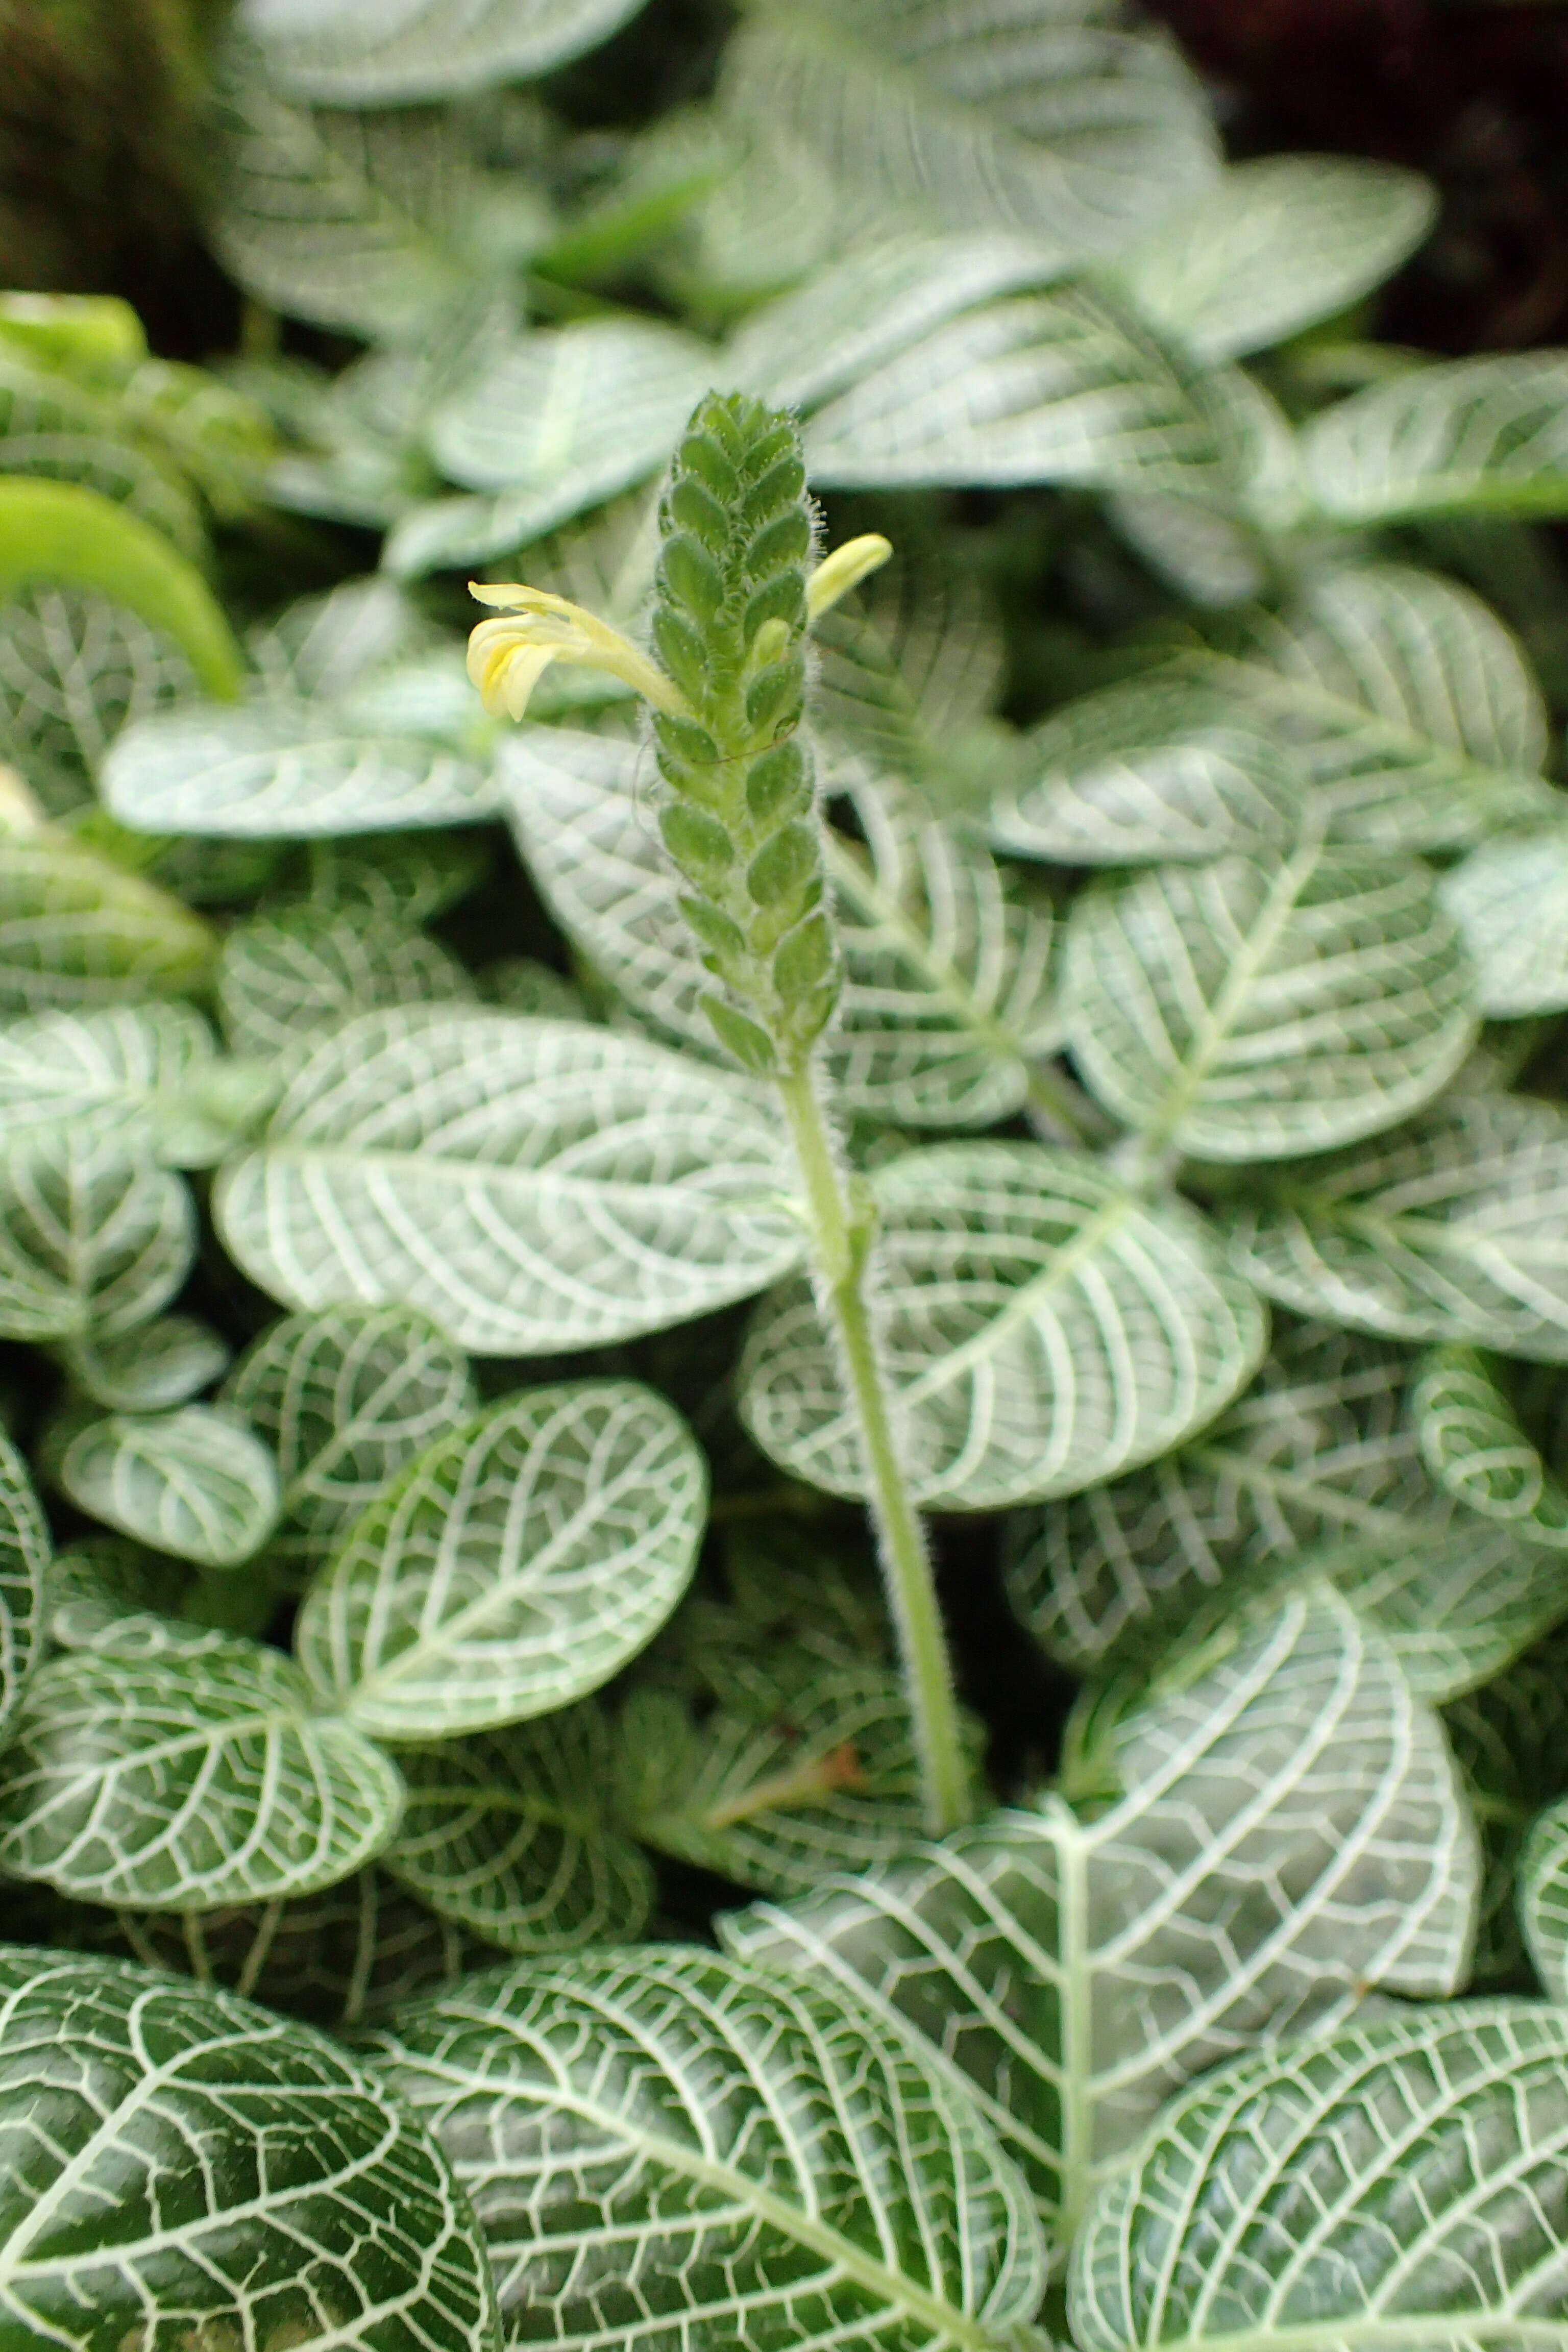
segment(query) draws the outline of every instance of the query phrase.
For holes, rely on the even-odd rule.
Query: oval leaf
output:
[[[77,1133],[126,1140],[174,1167],[204,1168],[221,1158],[245,1127],[267,1108],[272,1088],[265,1075],[218,1059],[210,1030],[197,1013],[186,1006],[142,1004],[79,1013],[58,1012],[18,1022],[0,1033],[0,1114],[8,1139],[69,1124]]]
[[[274,1458],[248,1429],[220,1410],[188,1404],[167,1413],[119,1413],[90,1422],[68,1439],[55,1471],[60,1488],[80,1510],[153,1549],[213,1569],[235,1569],[260,1549],[279,1516],[279,1481]]]
[[[1561,1433],[1550,1463],[1524,1427],[1507,1389],[1509,1368],[1469,1349],[1449,1348],[1429,1359],[1413,1391],[1412,1407],[1423,1458],[1435,1479],[1468,1507],[1515,1530],[1526,1542],[1568,1549],[1568,1494],[1562,1480]]]
[[[97,1337],[69,1345],[64,1355],[70,1380],[96,1403],[110,1411],[135,1413],[161,1412],[183,1404],[223,1375],[230,1359],[227,1347],[216,1332],[192,1317],[167,1316],[114,1338]]]
[[[43,831],[31,835],[7,831],[0,864],[0,1015],[114,1003],[130,994],[178,995],[199,987],[206,977],[214,949],[213,934],[178,899],[61,836]]]
[[[57,1129],[0,1156],[0,1337],[41,1340],[118,1335],[155,1316],[182,1286],[196,1253],[196,1215],[189,1190],[179,1177],[72,1129]]]
[[[387,106],[485,89],[498,83],[538,78],[605,40],[640,5],[640,0],[482,0],[480,7],[454,5],[452,0],[405,0],[389,8],[377,0],[338,0],[301,11],[295,0],[247,0],[240,21],[262,47],[268,74],[279,87],[320,103],[342,107]]]
[[[28,1477],[26,1464],[5,1438],[0,1434],[0,1738],[4,1736],[18,1704],[33,1662],[39,1632],[46,1576],[49,1566],[51,1548],[47,1525]]]
[[[1441,901],[1459,928],[1478,975],[1476,1003],[1490,1018],[1508,1019],[1568,1009],[1568,830],[1500,840],[1482,845],[1438,884]]]
[[[1321,512],[1340,522],[1385,522],[1406,517],[1447,513],[1555,515],[1568,510],[1568,352],[1531,352],[1416,367],[1321,412],[1303,430],[1300,454],[1309,490]]]
[[[406,1003],[458,1002],[472,996],[472,982],[457,959],[429,935],[369,908],[322,908],[308,903],[237,925],[224,942],[217,976],[218,1006],[225,1032],[235,1052],[264,1057],[298,1056],[312,1043],[363,1012]]]

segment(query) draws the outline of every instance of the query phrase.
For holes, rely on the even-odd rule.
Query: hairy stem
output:
[[[943,1627],[921,1522],[903,1475],[865,1287],[871,1234],[869,1222],[855,1213],[841,1180],[826,1119],[807,1066],[779,1074],[777,1084],[800,1168],[820,1297],[832,1324],[858,1428],[868,1495],[913,1721],[928,1825],[937,1834],[961,1824],[968,1811],[967,1773]]]

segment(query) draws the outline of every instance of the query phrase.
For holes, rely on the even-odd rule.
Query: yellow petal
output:
[[[867,533],[855,538],[834,550],[816,569],[806,584],[807,621],[815,620],[889,559],[893,551],[891,542],[879,533]]]

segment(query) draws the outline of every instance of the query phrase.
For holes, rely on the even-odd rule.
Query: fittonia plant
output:
[[[1321,157],[1222,164],[1201,89],[1166,41],[1099,3],[769,5],[701,61],[621,5],[245,0],[216,65],[212,245],[248,300],[245,357],[204,373],[153,359],[122,304],[26,296],[0,310],[0,2344],[121,2352],[469,2352],[503,2342],[640,2352],[1010,2352],[1050,2336],[1087,2351],[1369,2352],[1568,2344],[1568,807],[1554,779],[1568,681],[1568,592],[1539,520],[1568,513],[1568,355],[1429,362],[1372,341],[1364,299],[1427,234],[1433,198],[1414,174]],[[643,127],[609,129],[595,110],[617,82]]]

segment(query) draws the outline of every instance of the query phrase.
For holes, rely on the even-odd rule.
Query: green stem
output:
[[[945,1638],[921,1522],[904,1480],[864,1286],[871,1235],[868,1220],[855,1216],[839,1175],[825,1117],[806,1066],[779,1075],[778,1085],[799,1165],[822,1296],[831,1317],[858,1427],[870,1514],[877,1532],[889,1601],[898,1640],[913,1722],[928,1825],[937,1835],[960,1824],[968,1815],[967,1773]]]

